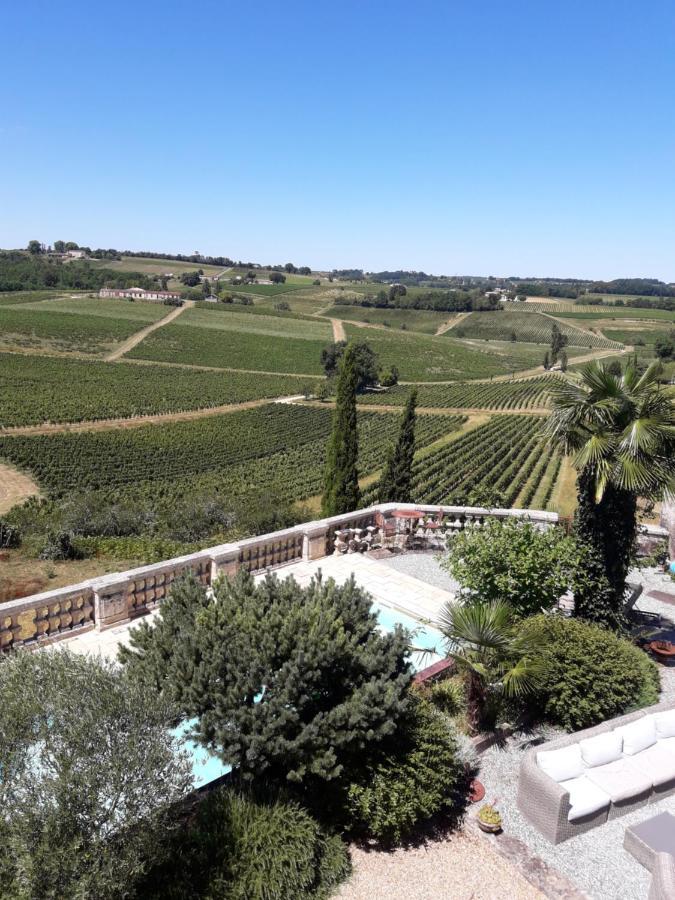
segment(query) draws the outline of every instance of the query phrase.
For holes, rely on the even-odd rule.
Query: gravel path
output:
[[[438,560],[439,555],[437,551],[392,554],[382,557],[379,561],[402,573],[409,575],[435,587],[455,593],[459,590],[459,585],[440,564]]]
[[[338,900],[505,900],[541,900],[545,896],[536,889],[512,866],[491,847],[490,838],[467,830],[461,830],[444,839],[430,841],[419,847],[388,852],[352,848],[353,876],[335,895]]]

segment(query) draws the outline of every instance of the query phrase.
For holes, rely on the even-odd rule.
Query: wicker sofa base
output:
[[[537,754],[542,751],[556,750],[576,743],[581,740],[603,734],[653,713],[668,711],[675,708],[675,702],[671,700],[603,723],[593,728],[566,735],[527,750],[521,762],[519,778],[517,804],[521,813],[537,830],[553,844],[557,844],[588,831],[605,823],[675,793],[675,779],[653,789],[617,803],[611,803],[609,807],[591,815],[569,822],[569,795],[563,787],[545,774],[537,764]]]

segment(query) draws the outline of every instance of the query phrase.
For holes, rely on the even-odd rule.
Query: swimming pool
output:
[[[372,610],[377,613],[379,628],[386,633],[392,632],[397,624],[414,633],[411,644],[415,649],[411,655],[411,664],[416,672],[444,658],[442,633],[430,625],[422,623],[412,617],[378,602],[373,604]],[[179,739],[183,747],[189,753],[192,763],[193,784],[195,788],[200,788],[231,772],[233,767],[225,764],[216,756],[194,740],[193,731],[197,724],[197,718],[183,721],[173,731],[174,736]]]

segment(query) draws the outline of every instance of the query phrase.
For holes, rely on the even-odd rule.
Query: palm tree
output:
[[[576,526],[579,537],[594,548],[611,588],[615,615],[619,616],[631,551],[636,536],[638,496],[655,501],[675,489],[675,406],[672,395],[657,384],[662,367],[656,360],[641,376],[631,362],[621,374],[614,374],[606,364],[595,362],[583,367],[579,382],[564,380],[552,391],[553,409],[547,427],[551,442],[568,454],[573,454],[578,476],[577,483],[578,505]]]
[[[438,625],[446,640],[448,655],[453,657],[459,670],[466,675],[469,726],[477,732],[482,724],[493,724],[500,699],[519,698],[534,692],[540,684],[545,668],[545,648],[540,639],[524,630],[512,607],[504,601],[484,602],[473,600],[467,603],[447,602],[441,612]]]

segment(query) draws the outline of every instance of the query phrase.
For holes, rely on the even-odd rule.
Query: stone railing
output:
[[[545,528],[558,523],[558,514],[540,511],[391,503],[375,506],[342,515],[307,523],[269,534],[213,547],[191,554],[119,573],[110,574],[74,585],[0,604],[0,650],[21,647],[35,647],[94,629],[102,630],[123,624],[154,609],[167,593],[173,581],[189,570],[207,587],[220,575],[233,575],[241,568],[251,572],[263,571],[301,560],[315,560],[335,552],[335,531],[380,527],[395,509],[417,510],[434,517],[442,514],[446,529],[460,529],[472,524],[481,524],[488,518],[525,518]]]

